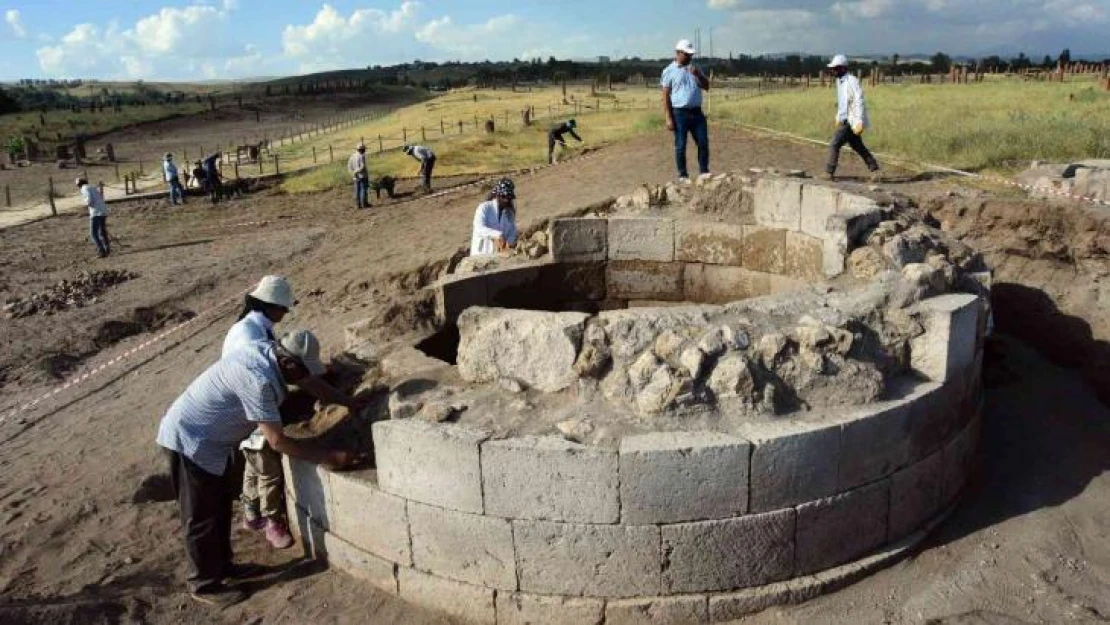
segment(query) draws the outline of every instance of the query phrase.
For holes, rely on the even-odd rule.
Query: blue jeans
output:
[[[106,216],[95,216],[90,218],[90,235],[94,243],[97,247],[99,256],[104,256],[108,255],[110,251],[109,242],[109,236],[106,227]]]
[[[699,171],[701,174],[709,173],[709,148],[708,125],[706,118],[700,108],[674,108],[675,157],[677,169],[680,177],[689,177],[686,162],[686,155],[687,133],[692,135],[697,146]]]
[[[169,181],[170,189],[170,201],[176,205],[179,201],[184,204],[185,200],[185,191],[179,179],[175,178]]]
[[[365,208],[371,206],[368,199],[369,185],[369,179],[364,177],[354,179],[354,187],[355,199],[357,208]]]

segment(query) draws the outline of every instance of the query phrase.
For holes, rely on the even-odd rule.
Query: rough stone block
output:
[[[479,444],[489,436],[486,432],[468,427],[450,424],[435,424],[415,420],[395,421],[377,421],[372,427],[378,471],[379,484],[382,490],[414,501],[460,511],[478,513],[483,512],[481,473],[479,458]]]
[[[549,236],[551,243],[552,256],[556,261],[567,262],[604,261],[608,256],[608,219],[599,219],[578,218],[574,219],[556,219],[551,222]]]
[[[771,229],[760,226],[744,226],[744,238],[742,255],[744,267],[750,270],[782,275],[785,264],[786,231],[781,229]]]
[[[834,188],[813,184],[807,184],[802,187],[800,227],[801,232],[823,240],[827,234],[827,219],[838,211],[840,191]]]
[[[621,523],[633,525],[725,518],[745,514],[748,508],[748,470],[751,445],[748,441],[729,435],[710,432],[661,432],[622,438],[620,445],[620,489]]]
[[[605,607],[605,625],[687,625],[708,622],[708,597],[701,595],[692,596],[648,598],[644,599],[628,599],[608,601]]]
[[[334,472],[330,477],[332,512],[331,531],[354,546],[380,557],[407,566],[412,564],[405,500],[382,492],[376,487],[374,471]]]
[[[764,512],[793,506],[832,495],[836,492],[838,466],[841,454],[840,447],[840,425],[820,424],[796,424],[788,427],[782,424],[769,424],[746,432],[753,444],[749,500],[751,512]]]
[[[377,557],[362,550],[330,532],[326,532],[323,536],[323,548],[329,566],[368,583],[378,589],[391,594],[397,594],[398,590],[394,563]]]
[[[439,321],[446,324],[453,324],[461,313],[468,308],[474,306],[485,306],[489,304],[486,286],[486,277],[478,274],[465,274],[458,276],[452,276],[440,281],[435,287],[436,297],[436,314]]]
[[[457,354],[458,371],[463,379],[473,382],[493,382],[503,378],[516,379],[528,386],[547,392],[554,392],[567,388],[578,380],[578,376],[573,367],[584,332],[588,314],[573,312],[553,312],[475,307],[464,313],[458,320],[460,339]]]
[[[787,231],[785,235],[783,261],[783,274],[799,280],[814,282],[822,280],[824,276],[824,241],[809,235],[791,231]]]
[[[726,265],[738,267],[742,265],[743,229],[742,225],[705,222],[697,222],[681,220],[675,222],[675,260],[691,263],[702,263],[712,265]]]
[[[915,307],[915,312],[920,316],[926,332],[911,341],[911,367],[932,381],[945,382],[954,376],[963,374],[975,361],[978,328],[981,304],[977,296],[969,294],[953,293],[924,300]]]
[[[675,253],[675,240],[674,221],[669,219],[624,217],[608,219],[608,255],[610,260],[635,260],[665,262],[673,262]]]
[[[943,457],[944,472],[942,486],[942,502],[946,504],[951,503],[958,496],[973,468],[980,432],[981,418],[975,418],[943,450]]]
[[[883,543],[886,538],[889,507],[890,479],[885,480],[825,499],[797,506],[797,526],[795,550],[795,574],[808,574],[847,562],[862,556]]]
[[[921,461],[895,473],[891,479],[891,496],[888,542],[895,541],[908,535],[937,514],[940,509],[941,484],[944,471],[941,452],[937,452]]]
[[[746,589],[734,592],[709,595],[709,609],[710,621],[715,623],[736,620],[751,614],[755,614],[773,606],[786,604],[791,602],[792,596],[791,587],[786,583],[781,582],[754,588]]]
[[[603,621],[605,603],[602,599],[557,597],[520,593],[510,593],[498,592],[496,598],[497,625],[601,625]]]
[[[795,510],[789,509],[723,520],[667,525],[661,527],[664,558],[663,585],[665,592],[669,593],[729,590],[766,584],[790,577],[794,566]]]
[[[849,253],[858,246],[865,233],[880,222],[882,218],[882,209],[876,204],[867,198],[840,193],[838,212],[828,217],[825,229],[823,256],[823,265],[826,277],[833,277],[843,272]]]
[[[683,263],[658,263],[642,261],[610,261],[607,268],[606,277],[608,297],[616,299],[651,299],[667,301],[680,301],[684,299],[683,290]]]
[[[515,560],[511,525],[507,520],[443,509],[410,502],[408,508],[411,527],[413,562],[416,567],[442,577],[503,590],[516,590]]]
[[[616,453],[567,441],[558,437],[520,437],[484,443],[482,450],[482,472],[486,514],[519,519],[542,519],[588,523],[616,523],[619,517],[618,484],[618,458]]]
[[[841,441],[841,453],[838,474],[837,491],[846,491],[889,475],[907,463],[910,435],[910,413],[911,401],[899,400],[865,406],[860,414],[842,424]]]
[[[536,292],[541,273],[541,267],[536,265],[513,267],[485,273],[487,300],[489,306],[508,308],[520,308],[527,307]]]
[[[401,566],[398,570],[398,584],[400,596],[407,601],[454,617],[468,623],[483,624],[492,624],[496,622],[494,599],[494,590],[445,579]]]
[[[546,594],[606,597],[627,597],[656,595],[660,593],[661,561],[659,528],[655,526],[591,525],[556,523],[541,521],[513,521],[513,527],[520,587],[522,591]]]
[[[314,520],[326,530],[330,526],[331,518],[329,482],[330,473],[322,466],[287,456],[283,456],[283,469],[287,495]]]
[[[606,278],[606,262],[575,262],[557,263],[540,267],[539,287],[542,295],[547,298],[539,303],[549,302],[553,304],[570,301],[602,301],[607,297]],[[537,308],[535,299],[529,308]],[[533,298],[538,294],[532,293]]]
[[[797,180],[772,177],[764,177],[756,181],[754,192],[754,214],[757,225],[799,231],[801,226],[802,184]]]

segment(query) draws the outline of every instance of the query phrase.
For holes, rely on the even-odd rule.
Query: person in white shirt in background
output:
[[[836,55],[828,65],[837,77],[837,90],[838,106],[836,118],[836,131],[830,143],[826,172],[828,180],[835,180],[841,148],[847,143],[862,158],[872,175],[872,181],[879,181],[879,166],[875,158],[864,144],[862,138],[863,133],[870,125],[863,91],[858,79],[849,72],[847,58],[843,55]]]
[[[518,235],[516,223],[515,192],[514,182],[507,178],[502,178],[495,186],[490,195],[490,199],[479,205],[475,213],[470,251],[470,256],[492,255],[503,252],[516,245]]]
[[[432,174],[436,161],[436,155],[431,149],[424,146],[416,145],[406,145],[403,149],[404,153],[411,156],[421,163],[419,174],[422,178],[422,190],[429,193],[432,189],[431,184]]]
[[[102,258],[110,255],[110,248],[109,235],[106,227],[107,207],[98,189],[88,183],[84,177],[76,179],[76,184],[88,209],[90,220],[90,235],[98,251],[98,257]]]
[[[163,164],[164,179],[170,187],[170,200],[172,204],[185,203],[185,190],[181,183],[178,170],[172,159],[172,153],[165,153]]]
[[[370,208],[370,203],[368,198],[369,186],[370,185],[368,167],[365,153],[366,149],[364,145],[360,143],[349,159],[348,164],[348,170],[352,177],[354,185],[355,200],[357,209]]]

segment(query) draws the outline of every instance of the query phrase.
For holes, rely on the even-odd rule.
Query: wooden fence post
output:
[[[234,173],[236,180],[240,180],[239,165],[238,159],[234,164]]]
[[[407,129],[403,127],[402,129],[402,133],[403,143],[406,144],[408,143],[407,138]]]
[[[333,147],[330,145],[328,146],[329,150],[329,162],[334,163],[334,154]]]
[[[6,184],[4,188],[5,194],[5,203],[6,207],[10,208],[12,204],[11,199],[10,185]]]
[[[441,135],[446,133],[445,132],[445,126],[444,121],[441,117],[440,123]]]
[[[379,134],[378,137],[378,143],[379,147],[378,152],[380,153],[384,151],[383,144],[383,139],[381,134]]]
[[[312,150],[313,164],[317,164],[317,158],[316,147],[314,146],[313,145]]]
[[[425,128],[422,124],[421,128],[421,132],[422,142],[427,142]]]
[[[53,216],[57,216],[57,212],[54,195],[55,193],[53,177],[49,177],[48,180],[49,183],[48,188],[48,195],[49,203],[51,210]]]
[[[259,176],[263,176],[263,167],[264,159],[259,157],[258,162]]]
[[[280,175],[279,157],[278,153],[273,155],[274,161],[274,165],[275,175]]]
[[[120,176],[119,165],[117,162],[114,167],[115,171],[115,181],[118,183],[120,180]]]
[[[463,127],[464,123],[461,119],[458,122],[458,132],[460,135],[463,134]]]

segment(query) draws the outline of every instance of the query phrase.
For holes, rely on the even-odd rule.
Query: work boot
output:
[[[294,540],[285,524],[279,520],[271,518],[266,521],[265,534],[266,538],[275,549],[286,549],[294,544]]]
[[[247,593],[242,590],[229,587],[221,583],[207,585],[205,588],[196,590],[190,593],[191,597],[200,602],[217,608],[221,610],[242,602],[248,597]]]

